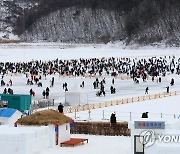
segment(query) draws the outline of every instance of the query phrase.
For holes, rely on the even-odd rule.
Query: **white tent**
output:
[[[88,95],[86,91],[84,89],[77,85],[76,84],[73,88],[66,92],[65,93],[65,103],[66,103],[73,106],[79,105],[83,105],[88,104]]]

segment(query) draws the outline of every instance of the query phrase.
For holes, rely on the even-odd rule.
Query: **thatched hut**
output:
[[[44,111],[39,111],[33,114],[22,118],[16,121],[18,122],[15,122],[19,125],[32,126],[49,126],[50,128],[50,134],[53,134],[51,140],[54,140],[54,143],[56,140],[56,144],[59,144],[65,141],[70,140],[70,123],[72,120],[72,119],[54,110],[42,110]]]

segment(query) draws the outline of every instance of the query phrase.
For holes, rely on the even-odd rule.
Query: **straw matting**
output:
[[[16,123],[20,125],[31,125],[46,126],[50,124],[58,125],[62,125],[66,123],[70,123],[72,119],[66,116],[65,115],[54,110],[42,110],[44,111],[40,111],[28,116],[24,117],[20,119],[18,119]]]

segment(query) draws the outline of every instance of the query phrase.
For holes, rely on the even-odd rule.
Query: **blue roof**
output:
[[[0,109],[0,117],[6,117],[10,118],[17,110],[15,109],[7,108],[4,108]]]

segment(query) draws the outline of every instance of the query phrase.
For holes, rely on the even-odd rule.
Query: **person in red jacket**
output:
[[[10,78],[9,83],[11,87],[12,85],[12,80]]]

